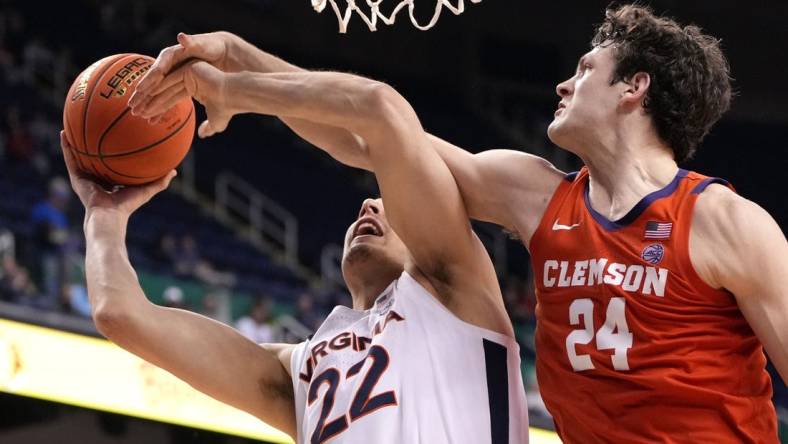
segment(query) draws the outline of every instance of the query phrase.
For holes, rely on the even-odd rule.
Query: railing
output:
[[[330,287],[347,288],[341,269],[342,256],[343,252],[342,247],[336,244],[328,244],[323,247],[321,254],[320,264],[321,270],[321,277],[323,284]]]
[[[215,210],[220,216],[235,219],[239,219],[250,226],[250,236],[254,239],[271,245],[283,255],[287,263],[298,266],[298,221],[294,215],[277,203],[263,194],[243,179],[229,172],[223,172],[218,175],[215,184]]]
[[[571,170],[574,160],[573,156],[564,150],[559,150],[547,141],[546,135],[550,114],[542,115],[537,111],[530,108],[532,103],[557,103],[558,98],[551,89],[523,83],[489,79],[483,77],[477,80],[478,87],[474,91],[473,99],[475,103],[473,109],[478,110],[477,117],[485,121],[510,139],[520,149],[546,159],[562,170]]]
[[[276,321],[281,331],[280,335],[282,340],[286,342],[291,342],[295,341],[299,342],[304,340],[314,332],[311,329],[305,326],[292,316],[288,315],[282,315],[277,317]]]

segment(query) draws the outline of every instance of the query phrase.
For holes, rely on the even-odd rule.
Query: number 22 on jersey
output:
[[[349,427],[349,423],[377,410],[384,407],[397,405],[396,395],[392,390],[372,396],[372,391],[389,365],[389,355],[383,347],[376,345],[371,347],[366,357],[348,369],[345,380],[355,377],[361,370],[367,359],[371,359],[372,363],[355,395],[350,407],[349,412],[327,423],[327,419],[334,405],[335,395],[341,381],[341,373],[335,368],[330,368],[321,373],[311,382],[308,393],[308,402],[311,406],[318,399],[318,391],[323,384],[328,384],[328,388],[324,394],[320,417],[315,429],[311,436],[310,444],[320,444],[341,433]]]
[[[633,346],[633,336],[629,329],[626,321],[625,310],[626,300],[621,297],[613,297],[608,303],[605,322],[596,332],[596,345],[598,350],[613,350],[612,365],[615,370],[625,371],[630,369],[627,357],[628,350]],[[569,321],[571,325],[580,325],[581,314],[583,319],[583,328],[574,330],[566,337],[566,348],[569,360],[573,368],[577,372],[594,369],[595,367],[589,354],[577,354],[576,344],[587,345],[594,339],[595,330],[593,313],[594,309],[594,303],[590,298],[574,299],[569,308]]]

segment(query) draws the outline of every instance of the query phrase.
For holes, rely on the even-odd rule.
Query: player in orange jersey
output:
[[[788,380],[788,242],[770,214],[736,193],[723,181],[680,169],[678,165],[691,156],[709,130],[728,108],[731,94],[729,68],[716,40],[692,26],[684,27],[637,5],[608,10],[589,51],[581,58],[573,76],[556,87],[560,102],[547,134],[555,144],[579,156],[586,165],[579,173],[565,174],[540,158],[515,151],[493,150],[474,155],[431,135],[432,144],[453,172],[472,218],[494,222],[518,234],[532,255],[538,293],[537,324],[537,367],[541,391],[563,440],[568,443],[703,443],[777,442],[776,415],[771,400],[771,381],[765,369],[764,346],[784,381]],[[295,67],[225,32],[195,36],[179,35],[179,44],[164,50],[130,102],[134,113],[155,118],[183,93],[182,75],[169,69],[188,57],[199,57],[226,71],[298,71]],[[371,170],[363,139],[345,131],[305,121],[283,119],[292,129],[344,162]]]

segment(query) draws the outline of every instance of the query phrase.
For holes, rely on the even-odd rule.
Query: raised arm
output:
[[[414,111],[398,93],[385,84],[349,74],[322,72],[251,74],[228,77],[228,100],[237,111],[294,117],[347,129],[367,141],[370,162],[378,180],[391,224],[412,252],[417,265],[431,277],[447,272],[447,280],[455,274],[454,267],[461,268],[476,260],[478,249],[459,193],[449,170],[431,147]]]
[[[466,210],[455,181],[446,165],[432,148],[413,109],[397,92],[385,84],[353,75],[327,72],[279,73],[268,74],[250,73],[226,74],[201,61],[193,65],[185,74],[186,90],[207,107],[208,120],[200,125],[199,134],[204,137],[223,130],[233,114],[249,112],[297,118],[346,129],[365,139],[370,162],[377,177],[390,223],[409,249],[413,258],[412,271],[423,273],[440,294],[452,300],[451,309],[462,318],[479,325],[507,333],[510,329],[503,307],[494,270],[484,248],[471,229]],[[499,310],[489,310],[492,303]]]
[[[761,207],[737,195],[721,185],[712,185],[698,197],[690,240],[691,259],[700,276],[713,287],[727,289],[734,295],[741,311],[762,343],[784,382],[788,383],[788,275],[788,241],[773,218]]]
[[[178,70],[195,60],[204,60],[222,71],[231,73],[245,71],[264,73],[281,72],[306,72],[306,70],[258,48],[236,35],[228,32],[221,31],[194,35],[180,33],[177,37],[178,43],[162,50],[154,63],[139,84],[128,102],[133,113],[143,115],[147,118],[156,118],[174,104],[172,98],[178,91],[183,89],[183,77]],[[360,168],[366,168],[365,142],[357,136],[345,129],[292,117],[280,116],[281,120],[302,138],[313,144],[322,148],[342,163]]]
[[[168,185],[174,174],[150,185],[125,189],[110,194],[76,171],[64,134],[60,133],[72,185],[86,208],[84,227],[86,239],[86,276],[93,317],[99,332],[121,347],[166,370],[209,396],[252,414],[267,423],[295,437],[295,413],[292,384],[289,374],[289,357],[293,346],[258,346],[227,326],[192,312],[157,306],[149,302],[139,284],[126,252],[125,239],[127,222],[131,213]]]
[[[495,223],[517,233],[526,243],[540,219],[549,198],[563,174],[543,159],[517,151],[505,150],[493,150],[474,155],[433,135],[428,135],[431,145],[449,167],[457,182],[471,218]],[[226,32],[192,35],[178,34],[178,44],[164,49],[130,100],[133,112],[149,117],[154,117],[166,111],[176,99],[174,92],[183,89],[183,75],[172,70],[192,58],[206,61],[226,72],[249,71],[263,73],[302,73],[307,71],[256,47],[237,36]],[[344,164],[373,171],[373,167],[367,151],[367,140],[344,128],[290,116],[279,116],[297,134]]]

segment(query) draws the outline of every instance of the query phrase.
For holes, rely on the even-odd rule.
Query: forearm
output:
[[[87,216],[85,226],[87,246],[86,257],[86,272],[94,319],[100,332],[117,345],[153,364],[166,370],[209,396],[248,412],[295,437],[292,397],[280,395],[289,393],[290,381],[286,368],[281,364],[275,352],[258,346],[240,335],[230,327],[188,311],[155,306],[147,301],[127,256],[124,239],[126,224],[124,218],[111,215],[102,214]],[[276,351],[288,352],[283,346]]]
[[[101,329],[110,326],[118,313],[129,309],[131,305],[147,301],[138,283],[137,277],[128,259],[125,245],[126,223],[124,216],[102,213],[87,214],[85,223],[86,249],[86,275],[89,299],[97,326]]]
[[[322,149],[340,162],[350,166],[371,170],[366,157],[364,140],[358,136],[345,129],[293,117],[279,116],[282,121],[298,135],[308,142]],[[251,44],[238,36],[227,33],[228,43],[228,53],[227,72],[234,72],[247,71],[261,73],[307,72],[307,70],[290,63]]]
[[[227,40],[227,72],[235,72],[248,71],[264,73],[281,72],[300,72],[305,70],[259,48],[248,42],[236,35],[229,33],[224,33]]]
[[[286,125],[301,138],[326,152],[336,160],[345,165],[370,171],[374,171],[368,155],[366,142],[363,138],[345,129],[295,118],[280,118]]]
[[[381,122],[380,116],[381,110],[378,93],[383,84],[361,77],[348,74],[321,72],[277,73],[261,73],[243,72],[229,75],[227,81],[226,99],[228,106],[236,113],[255,113],[297,119],[347,130],[364,138],[374,137],[374,127]]]

